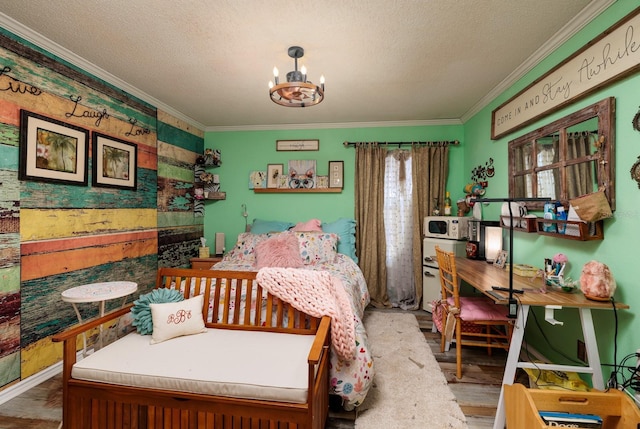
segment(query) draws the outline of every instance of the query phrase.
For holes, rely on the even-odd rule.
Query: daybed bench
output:
[[[256,272],[243,272],[160,268],[157,277],[156,288],[180,289],[186,298],[203,296],[202,313],[206,328],[204,333],[177,337],[155,344],[150,344],[150,337],[133,332],[77,362],[76,358],[82,334],[102,326],[107,327],[130,312],[131,305],[58,334],[52,340],[63,343],[63,428],[74,429],[113,428],[213,428],[217,429],[240,428],[323,429],[328,411],[330,317],[315,318],[301,312],[268,293],[256,281]]]

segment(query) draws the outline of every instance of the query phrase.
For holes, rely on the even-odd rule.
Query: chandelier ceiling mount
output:
[[[286,82],[279,84],[279,72],[276,66],[273,70],[275,85],[272,80],[269,83],[269,92],[271,100],[280,105],[288,107],[303,107],[312,106],[320,103],[324,98],[324,76],[320,76],[320,85],[317,85],[307,80],[307,71],[304,65],[298,71],[298,59],[304,57],[304,48],[297,46],[291,46],[288,50],[288,55],[294,59],[294,70],[286,74]]]

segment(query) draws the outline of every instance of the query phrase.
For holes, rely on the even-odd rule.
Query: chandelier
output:
[[[297,46],[293,46],[288,49],[288,55],[294,59],[294,70],[287,73],[286,77],[287,83],[279,83],[279,72],[276,66],[273,70],[275,84],[269,81],[269,92],[271,100],[280,105],[288,107],[301,107],[312,106],[320,103],[324,98],[324,76],[320,76],[320,86],[317,85],[307,80],[307,71],[304,65],[298,71],[298,59],[303,57],[304,53],[304,48]]]

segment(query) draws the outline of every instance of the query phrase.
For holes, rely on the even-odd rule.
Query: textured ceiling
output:
[[[285,124],[306,125],[410,121],[461,120],[506,79],[552,40],[582,17],[605,4],[607,0],[378,0],[273,1],[245,0],[63,0],[1,0],[0,5],[0,24],[37,44],[48,43],[47,49],[86,68],[109,82],[126,85],[123,89],[208,129],[276,127]],[[287,56],[287,47],[298,44],[306,50],[300,63],[307,66],[309,79],[317,82],[321,73],[326,77],[326,97],[321,105],[300,109],[282,107],[270,101],[267,84],[276,65],[282,76],[293,68],[293,60]]]

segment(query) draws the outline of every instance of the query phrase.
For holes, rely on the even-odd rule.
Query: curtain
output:
[[[594,184],[593,179],[592,168],[597,168],[594,162],[590,161],[572,165],[567,167],[567,194],[568,198],[574,198],[592,192],[598,186]],[[567,160],[572,160],[590,155],[590,146],[597,141],[597,133],[593,133],[584,131],[586,132],[567,133]]]
[[[399,149],[387,152],[385,166],[384,189],[384,215],[386,250],[387,282],[387,293],[392,307],[399,307],[403,309],[417,309],[416,294],[416,288],[414,283],[412,249],[413,225],[413,205],[411,163],[411,153],[407,150]]]
[[[445,145],[433,147],[413,145],[411,151],[413,194],[413,220],[413,273],[416,290],[416,304],[419,304],[422,298],[422,240],[424,235],[423,226],[423,219],[432,212],[434,199],[438,198],[441,202],[445,192],[446,182],[448,175],[448,164],[449,146]]]
[[[356,148],[355,185],[355,217],[357,222],[356,243],[360,267],[363,272],[370,293],[372,305],[378,307],[391,307],[387,286],[386,246],[384,212],[384,187],[386,148],[374,143],[357,143]],[[410,174],[412,185],[411,189],[412,201],[411,210],[413,227],[410,235],[412,242],[412,259],[413,283],[415,290],[415,299],[412,309],[418,309],[422,296],[422,254],[423,220],[434,209],[434,199],[443,200],[448,172],[448,162],[449,146],[445,144],[436,146],[428,146],[412,145]]]
[[[356,145],[355,174],[355,201],[356,235],[356,247],[360,266],[367,284],[371,299],[371,304],[376,307],[390,307],[390,302],[387,294],[386,249],[386,244],[384,230],[384,183],[385,161],[387,150],[376,143],[360,143]]]

